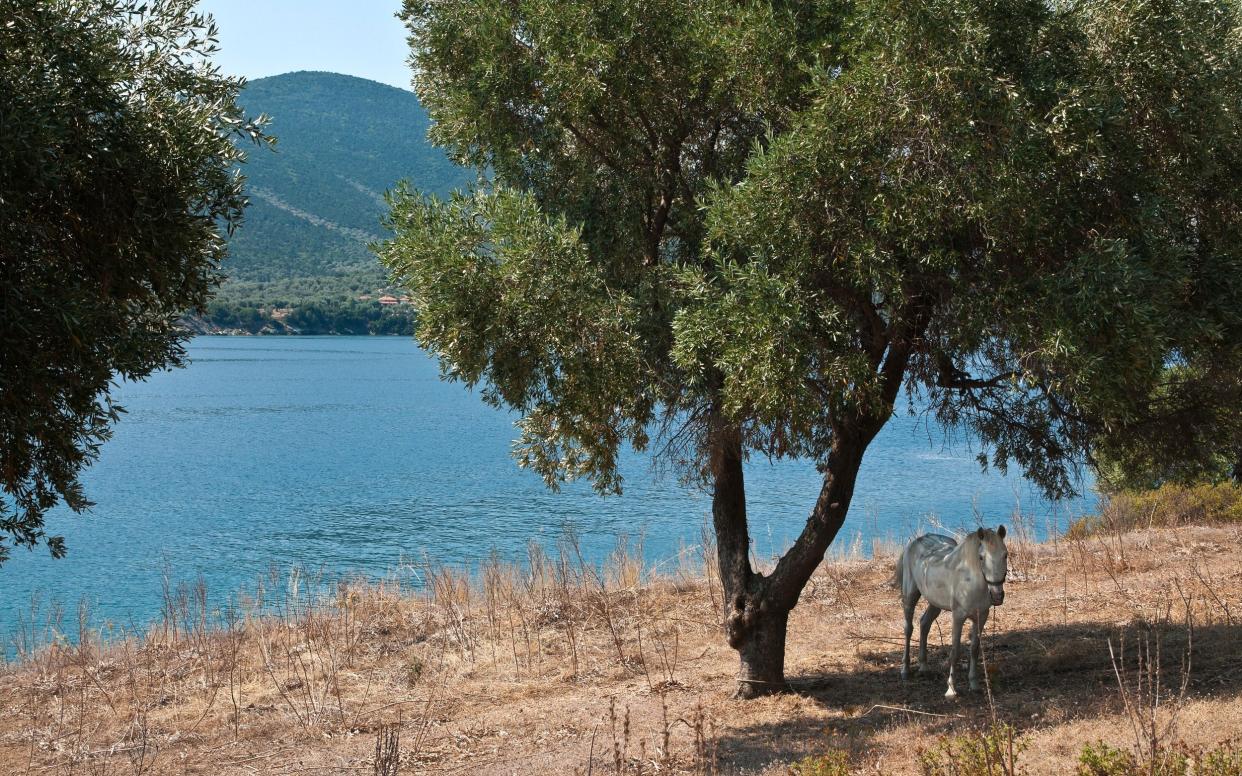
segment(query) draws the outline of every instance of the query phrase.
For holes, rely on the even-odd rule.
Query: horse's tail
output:
[[[895,571],[893,576],[889,581],[890,585],[901,592],[903,586],[904,562],[905,551],[903,550],[898,556],[895,566]]]

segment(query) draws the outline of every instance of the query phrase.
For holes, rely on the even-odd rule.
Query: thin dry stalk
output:
[[[1110,637],[1107,642],[1111,663],[1126,716],[1131,728],[1136,752],[1154,776],[1163,754],[1173,743],[1179,712],[1188,690],[1191,675],[1193,648],[1193,598],[1182,596],[1187,631],[1187,645],[1181,659],[1178,686],[1171,692],[1166,691],[1162,674],[1163,632],[1168,627],[1167,608],[1164,621],[1144,629],[1143,636],[1134,643],[1134,671],[1126,668],[1124,633],[1116,650]]]
[[[400,768],[400,731],[398,726],[392,725],[384,725],[378,730],[376,739],[374,765],[374,776],[397,776]]]

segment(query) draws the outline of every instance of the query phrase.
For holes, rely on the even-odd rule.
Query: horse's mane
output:
[[[982,566],[978,551],[980,545],[982,540],[977,530],[973,530],[959,541],[959,547],[961,552],[965,553],[965,558],[968,564],[972,569],[981,570]]]

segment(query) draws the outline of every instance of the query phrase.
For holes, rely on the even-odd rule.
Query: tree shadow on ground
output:
[[[793,714],[778,722],[729,730],[719,739],[722,760],[739,767],[756,767],[770,762],[795,760],[810,751],[838,748],[860,753],[868,748],[869,740],[882,731],[915,723],[926,740],[987,725],[993,718],[1013,726],[1019,734],[1044,725],[1111,714],[1123,711],[1118,671],[1132,694],[1141,652],[1159,660],[1163,699],[1176,697],[1185,678],[1187,698],[1242,696],[1242,671],[1238,645],[1242,643],[1242,625],[1161,626],[1079,623],[1008,631],[984,639],[990,690],[967,690],[964,640],[958,683],[959,699],[945,699],[948,647],[929,644],[929,672],[900,680],[901,648],[890,649],[891,639],[875,640],[886,648],[871,651],[860,643],[856,669],[810,670],[788,677],[795,692],[808,702],[845,713],[825,726],[822,714]],[[911,656],[918,654],[916,634]],[[1189,647],[1189,671],[1184,670]]]

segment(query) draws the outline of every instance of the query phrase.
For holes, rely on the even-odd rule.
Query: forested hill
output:
[[[243,227],[233,238],[227,265],[233,278],[254,280],[301,275],[317,275],[346,266],[372,265],[376,262],[364,243],[382,235],[383,193],[404,177],[421,190],[443,194],[468,182],[469,172],[452,164],[441,150],[426,141],[429,119],[414,93],[365,79],[325,72],[298,72],[250,81],[240,99],[248,114],[266,113],[273,118],[268,130],[278,138],[275,150],[253,149],[244,168],[251,202]]]
[[[384,192],[405,178],[417,189],[443,195],[470,182],[473,173],[452,164],[441,150],[426,141],[429,117],[412,92],[356,77],[324,72],[295,72],[251,81],[239,100],[249,114],[266,113],[272,118],[269,131],[278,138],[275,149],[251,148],[244,170],[250,201],[242,228],[232,237],[225,267],[229,277],[211,306],[205,327],[314,333],[361,333],[392,330],[393,325],[368,325],[366,319],[404,312],[396,309],[380,310],[377,300],[384,292],[384,274],[366,243],[383,237]],[[290,327],[290,319],[303,325]]]

